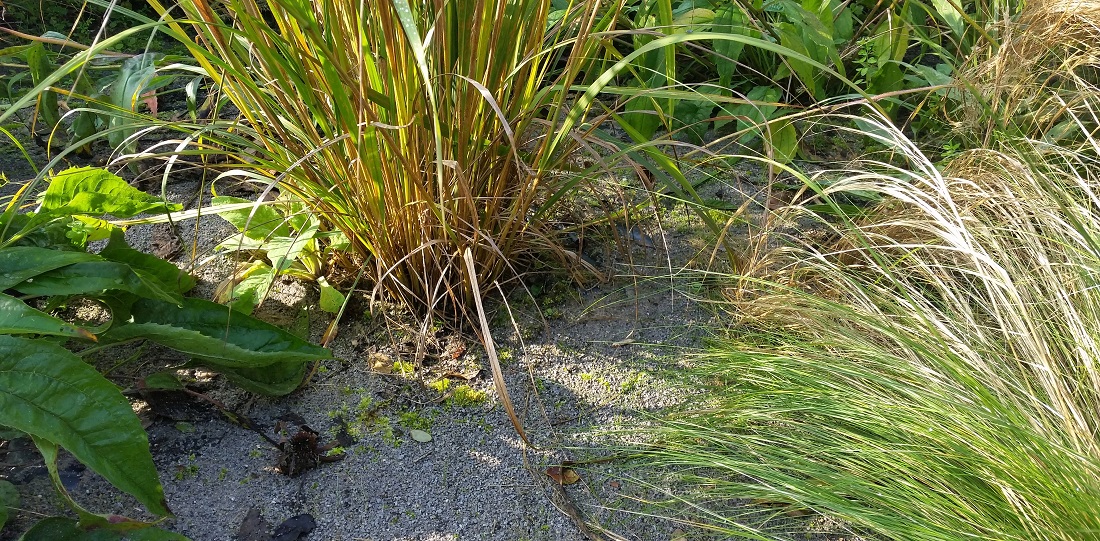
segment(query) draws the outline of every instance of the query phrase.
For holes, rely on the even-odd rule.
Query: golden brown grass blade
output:
[[[480,328],[480,335],[492,368],[494,384],[503,408],[509,417],[517,433],[526,445],[530,447],[535,447],[527,436],[521,422],[516,413],[506,386],[499,360],[491,334],[488,319],[481,298],[481,294],[476,272],[472,250],[468,246],[463,253],[463,258],[468,276]]]

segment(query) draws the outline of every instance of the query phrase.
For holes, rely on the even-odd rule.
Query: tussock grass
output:
[[[785,208],[783,217],[822,231],[827,243],[794,236],[756,262],[757,276],[742,276],[742,287],[729,301],[739,321],[733,338],[695,359],[692,372],[706,388],[697,401],[649,432],[660,444],[647,451],[648,462],[671,467],[698,489],[679,497],[699,520],[734,535],[792,538],[805,536],[802,529],[770,519],[804,509],[840,520],[850,533],[888,539],[1080,540],[1100,536],[1100,441],[1100,180],[1095,153],[1067,150],[1036,140],[1007,140],[994,149],[969,150],[940,170],[899,133],[882,124],[882,139],[907,166],[868,161],[842,172],[843,179],[819,190],[825,206]],[[885,201],[871,216],[846,216],[832,196],[853,191],[875,192]],[[741,506],[746,500],[778,506]]]
[[[203,134],[204,140],[221,143],[242,163],[227,175],[288,191],[304,201],[330,227],[345,233],[378,294],[408,307],[417,315],[435,314],[460,323],[474,306],[475,282],[487,288],[499,280],[512,279],[543,258],[578,274],[592,270],[580,257],[560,246],[553,221],[556,205],[594,173],[569,166],[573,149],[603,144],[592,134],[607,115],[589,114],[591,105],[577,106],[566,93],[598,56],[599,32],[611,27],[617,15],[587,0],[575,2],[556,24],[548,24],[552,4],[542,1],[382,1],[338,0],[308,3],[289,0],[190,0],[170,8],[151,0],[219,89],[242,112],[241,124]],[[196,38],[186,38],[188,25]]]

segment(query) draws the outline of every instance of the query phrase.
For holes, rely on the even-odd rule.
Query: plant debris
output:
[[[576,471],[570,468],[566,468],[559,466],[553,466],[546,469],[546,474],[559,484],[562,485],[570,485],[580,481],[580,476]]]
[[[319,464],[338,461],[344,458],[343,454],[330,455],[326,454],[336,446],[338,442],[333,442],[324,446],[319,445],[319,434],[304,424],[299,426],[298,432],[289,438],[282,438],[277,445],[280,451],[276,467],[276,471],[290,477],[295,477],[318,466]],[[281,432],[281,426],[277,425],[277,432]]]

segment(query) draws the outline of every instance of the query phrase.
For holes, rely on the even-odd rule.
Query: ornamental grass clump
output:
[[[713,527],[739,535],[786,539],[804,536],[806,524],[793,525],[790,516],[810,512],[832,518],[833,529],[877,539],[1081,540],[1100,532],[1100,374],[1100,176],[1095,152],[1066,150],[1034,139],[1002,140],[996,148],[971,150],[938,168],[897,131],[883,124],[875,131],[894,156],[890,162],[863,162],[823,189],[818,177],[802,179],[820,191],[819,205],[790,207],[781,213],[815,235],[792,235],[757,262],[758,276],[741,278],[743,287],[730,301],[739,319],[732,336],[693,361],[692,373],[705,388],[695,405],[675,413],[655,430],[658,443],[647,451],[648,462],[671,466],[700,490],[681,495]],[[854,217],[833,200],[851,193],[880,195],[881,206]]]
[[[205,142],[221,138],[245,164],[228,174],[288,191],[307,203],[329,228],[343,232],[379,292],[421,314],[460,314],[472,305],[476,282],[486,289],[495,281],[513,278],[539,258],[549,258],[561,269],[584,270],[585,262],[556,243],[551,226],[552,205],[580,182],[575,175],[563,174],[572,149],[583,143],[598,122],[566,101],[566,91],[598,55],[595,33],[608,28],[617,16],[586,0],[573,3],[550,25],[551,3],[540,0],[476,1],[390,1],[188,0],[178,4],[183,14],[151,1],[171,23],[219,90],[241,112],[241,125],[203,134]],[[190,22],[195,39],[183,37]],[[561,124],[567,115],[572,128]]]

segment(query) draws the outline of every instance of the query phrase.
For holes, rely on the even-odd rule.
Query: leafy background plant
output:
[[[141,15],[121,5],[63,1],[59,2],[15,2],[5,6],[8,21],[14,28],[0,27],[0,60],[4,65],[4,84],[0,85],[0,103],[7,102],[4,119],[20,111],[36,145],[46,147],[48,154],[76,152],[86,157],[92,154],[92,145],[102,140],[118,153],[134,153],[137,148],[136,134],[140,126],[148,126],[151,118],[155,118],[165,97],[183,93],[193,117],[197,108],[198,81],[193,79],[180,89],[176,81],[187,74],[186,58],[162,39],[156,39],[157,24],[136,25]],[[6,136],[17,145],[23,145],[12,134],[18,125],[4,125]],[[39,170],[44,164],[31,162],[32,169]],[[83,57],[76,64],[70,62],[76,57]],[[75,69],[63,69],[68,64]]]

